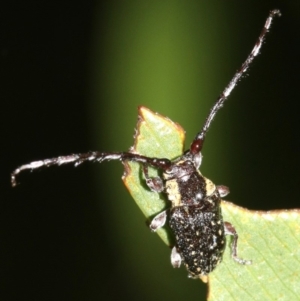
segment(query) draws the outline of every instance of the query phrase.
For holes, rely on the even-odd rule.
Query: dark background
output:
[[[0,278],[0,300],[171,300],[204,299],[206,287],[201,283],[187,279],[185,269],[174,270],[169,263],[169,250],[145,225],[145,219],[137,208],[120,181],[123,166],[119,163],[85,164],[75,169],[71,166],[23,173],[18,180],[22,183],[12,190],[9,178],[10,172],[19,165],[35,160],[90,150],[127,150],[131,144],[137,114],[136,107],[142,104],[178,122],[186,129],[189,143],[199,129],[214,100],[249,53],[262,27],[269,10],[275,8],[281,9],[283,16],[275,22],[260,55],[244,80],[238,87],[214,123],[207,138],[202,172],[216,183],[227,185],[232,189],[228,200],[249,208],[266,210],[298,207],[300,129],[299,114],[299,1],[218,1],[205,4],[200,1],[187,1],[186,7],[178,1],[167,2],[163,7],[160,1],[145,1],[143,5],[136,1],[112,1],[107,4],[95,1],[45,4],[40,2],[27,1],[2,7],[0,32],[1,116],[1,139]],[[165,42],[168,36],[172,37],[171,51],[152,53],[147,66],[150,71],[152,63],[161,66],[155,75],[142,66],[140,75],[137,63],[136,74],[149,88],[139,94],[135,91],[144,86],[131,79],[128,66],[135,66],[135,42],[140,36],[147,41],[148,35],[141,31],[144,20],[148,22],[147,32],[153,35],[147,49]],[[167,62],[184,46],[185,38],[196,42],[190,51],[182,50],[183,58],[176,66],[154,61],[158,57]],[[174,31],[166,32],[163,40],[156,40],[156,35],[166,22],[176,25]],[[161,81],[156,83],[160,73],[174,84],[174,89]],[[181,12],[191,20],[191,24],[181,21]],[[186,23],[193,29],[189,38]],[[169,21],[173,13],[179,18]],[[174,96],[168,92],[175,89]]]

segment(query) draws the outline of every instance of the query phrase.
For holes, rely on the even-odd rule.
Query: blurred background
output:
[[[229,186],[231,190],[228,200],[251,209],[267,210],[298,207],[300,129],[299,112],[299,41],[300,1],[216,1],[80,1],[51,3],[30,1],[3,5],[0,30],[1,118],[1,140],[0,277],[0,300],[7,300],[205,300],[206,286],[200,282],[188,279],[184,268],[174,270],[170,263],[170,250],[147,228],[145,219],[122,184],[123,166],[118,162],[100,164],[84,164],[76,169],[72,166],[55,167],[30,173],[25,171],[19,178],[20,186],[10,188],[10,172],[19,165],[35,160],[91,150],[119,151],[126,150],[132,145],[138,105],[142,105],[169,117],[183,126],[187,133],[187,147],[200,129],[211,106],[250,52],[261,30],[270,9],[279,8],[283,17],[275,20],[262,51],[215,120],[208,134],[203,152],[202,173],[216,183]]]

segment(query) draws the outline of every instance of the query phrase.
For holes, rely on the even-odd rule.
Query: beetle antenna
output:
[[[254,47],[249,55],[240,68],[235,74],[229,83],[224,90],[220,95],[215,103],[211,109],[208,116],[205,121],[204,125],[201,131],[197,134],[190,147],[190,153],[194,155],[199,153],[202,149],[205,137],[208,130],[213,119],[214,119],[216,114],[223,105],[225,101],[231,93],[233,89],[234,89],[244,73],[245,73],[256,56],[258,55],[272,22],[275,16],[281,16],[280,10],[275,9],[270,11],[269,15]]]
[[[20,166],[11,173],[11,183],[13,187],[17,185],[17,179],[18,174],[25,170],[33,170],[38,169],[43,167],[58,166],[72,163],[77,166],[85,162],[96,162],[100,163],[104,161],[116,160],[137,162],[144,164],[150,165],[158,168],[165,169],[169,167],[171,163],[171,161],[167,159],[152,158],[144,156],[137,154],[126,152],[111,153],[92,151],[94,152],[81,153],[64,156],[36,161],[31,162]]]

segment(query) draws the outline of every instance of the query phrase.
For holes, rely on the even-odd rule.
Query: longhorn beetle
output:
[[[228,222],[223,221],[220,205],[221,199],[229,193],[228,186],[217,186],[199,172],[202,159],[201,152],[206,134],[213,119],[243,75],[259,52],[274,17],[281,15],[279,10],[271,10],[269,15],[254,47],[250,54],[219,97],[211,109],[201,131],[197,134],[190,147],[183,155],[172,161],[165,158],[153,158],[130,152],[114,152],[110,153],[98,151],[71,155],[37,161],[22,165],[13,171],[11,175],[12,186],[17,185],[16,178],[20,171],[70,163],[77,165],[87,161],[95,161],[100,163],[106,160],[120,160],[121,162],[130,161],[140,163],[146,183],[150,190],[157,193],[165,193],[171,203],[171,208],[163,211],[154,217],[150,225],[150,230],[155,231],[164,226],[168,216],[170,226],[175,235],[176,243],[171,252],[171,262],[174,267],[180,267],[182,261],[186,267],[191,278],[200,278],[206,282],[207,276],[221,261],[225,246],[225,235],[233,235],[233,241],[231,246],[232,258],[239,264],[251,264],[251,260],[240,259],[237,254],[237,245],[238,235],[234,227]],[[150,177],[148,173],[148,165],[162,171],[163,177]]]

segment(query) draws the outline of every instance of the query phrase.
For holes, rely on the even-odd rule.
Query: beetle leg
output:
[[[230,193],[229,187],[223,185],[220,185],[216,186],[217,189],[221,198],[224,197]]]
[[[171,255],[171,263],[174,268],[179,268],[181,264],[182,259],[180,254],[177,251],[176,247],[175,246],[172,248]]]
[[[225,235],[229,235],[233,236],[233,241],[231,246],[232,250],[232,258],[237,262],[240,264],[247,265],[252,264],[252,261],[250,260],[245,260],[238,257],[237,252],[237,247],[238,235],[234,227],[231,223],[227,222],[224,222],[225,234]]]
[[[149,227],[154,232],[156,231],[165,225],[167,217],[167,213],[168,209],[166,210],[165,210],[160,213],[153,218]]]
[[[148,166],[144,164],[143,165],[143,171],[145,178],[147,186],[153,191],[159,193],[163,191],[164,189],[164,184],[161,178],[159,177],[150,177],[148,171]]]

